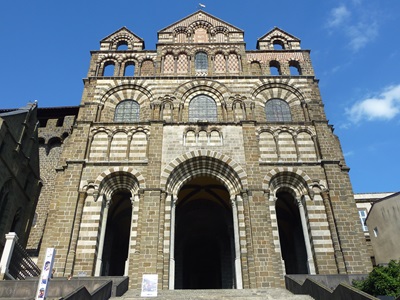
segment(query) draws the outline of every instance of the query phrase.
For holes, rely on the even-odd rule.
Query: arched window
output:
[[[268,122],[288,122],[292,121],[290,110],[290,108],[287,102],[283,100],[279,99],[272,99],[268,101],[267,102],[265,106],[266,118]]]
[[[279,40],[274,40],[273,43],[274,50],[283,50],[285,49],[283,41]]]
[[[138,122],[139,120],[139,115],[140,107],[138,103],[136,101],[132,100],[124,100],[117,105],[115,112],[114,118],[114,122]]]
[[[204,52],[197,52],[195,56],[195,70],[198,71],[207,71],[208,69],[208,58],[206,53]]]
[[[117,50],[119,51],[124,50],[128,50],[128,43],[125,41],[119,41],[117,44]]]
[[[298,75],[302,75],[301,72],[301,70],[300,65],[298,61],[294,61],[294,60],[289,62],[290,72],[291,75],[294,76]]]
[[[103,74],[101,75],[108,77],[114,76],[114,71],[115,65],[113,61],[108,61],[104,63],[104,64]]]
[[[271,61],[269,65],[270,67],[270,74],[274,76],[278,76],[281,75],[280,63],[279,62],[274,60],[275,61]]]
[[[189,105],[189,121],[193,122],[194,121],[202,120],[213,121],[217,121],[217,107],[215,102],[211,97],[204,95],[199,95],[192,99]]]
[[[135,66],[134,62],[127,62],[125,65],[124,72],[124,76],[132,76],[133,78],[135,71]]]

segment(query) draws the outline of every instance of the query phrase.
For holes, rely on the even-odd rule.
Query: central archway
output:
[[[207,288],[243,288],[241,251],[245,241],[239,234],[239,220],[244,218],[243,214],[241,192],[247,189],[247,175],[243,168],[233,159],[223,154],[207,150],[197,150],[183,154],[167,164],[161,174],[161,184],[165,184],[167,195],[167,201],[172,205],[166,208],[166,224],[170,223],[169,264],[168,268],[169,280],[168,284],[170,289],[192,288],[196,289]],[[202,279],[204,273],[210,278]],[[190,272],[191,268],[198,271]],[[187,271],[190,276],[186,278]],[[245,230],[242,226],[240,230]]]
[[[226,289],[235,287],[234,246],[234,238],[232,212],[228,191],[218,180],[205,176],[193,179],[185,184],[178,194],[178,199],[176,208],[175,237],[175,289]]]

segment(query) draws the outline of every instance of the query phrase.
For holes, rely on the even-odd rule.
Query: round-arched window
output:
[[[114,122],[138,122],[139,120],[140,105],[135,101],[133,100],[124,100],[117,105],[116,108],[114,116]]]
[[[216,102],[210,97],[206,95],[198,95],[191,100],[189,106],[189,121],[192,122],[201,120],[205,120],[213,122],[217,121],[217,109]]]
[[[291,112],[290,113],[290,108],[287,102],[281,99],[272,99],[267,101],[265,106],[266,118],[268,122],[288,122],[292,121]]]

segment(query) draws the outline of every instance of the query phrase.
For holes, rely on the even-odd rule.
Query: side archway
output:
[[[99,198],[102,202],[102,219],[99,229],[99,235],[98,250],[96,264],[95,275],[108,276],[127,276],[129,272],[129,256],[131,252],[131,246],[137,233],[137,223],[133,222],[134,216],[134,205],[139,205],[139,191],[144,185],[144,178],[136,171],[131,168],[112,168],[99,175],[94,184],[98,188]]]
[[[275,205],[272,208],[271,213],[277,215],[273,220],[274,236],[279,237],[279,248],[282,258],[286,274],[315,274],[314,254],[312,250],[308,223],[305,206],[306,202],[313,193],[309,188],[312,183],[311,179],[301,170],[293,168],[286,168],[282,169],[273,169],[264,179],[263,185],[266,190],[270,192],[270,200],[275,201]]]

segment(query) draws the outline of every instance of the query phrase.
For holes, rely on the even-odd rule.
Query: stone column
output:
[[[108,215],[108,211],[111,203],[111,199],[106,199],[106,195],[100,195],[98,199],[102,199],[103,209],[101,224],[100,233],[99,243],[98,247],[96,263],[95,270],[95,276],[100,276],[102,267],[102,259],[104,244]]]
[[[174,256],[175,236],[175,217],[176,205],[177,197],[172,195],[168,197],[172,197],[171,202],[171,215],[170,236],[170,251],[169,272],[169,290],[174,290],[175,284],[175,260]]]
[[[132,237],[133,239],[132,233],[134,232],[133,228],[134,210],[135,206],[135,202],[139,202],[139,196],[140,195],[136,194],[134,196],[130,198],[132,208],[131,217],[131,223],[129,240],[128,251],[127,260],[126,258],[125,265],[124,276],[129,276],[129,264],[131,253]]]
[[[308,231],[307,222],[305,215],[305,212],[303,204],[301,199],[296,199],[298,205],[301,221],[302,229],[305,242],[307,257],[307,264],[309,272],[309,274],[313,275],[316,274],[315,270],[315,266],[313,258],[310,240]]]
[[[242,271],[241,260],[241,252],[239,236],[238,211],[237,213],[237,211],[236,200],[239,201],[241,200],[240,195],[235,196],[237,199],[231,199],[232,210],[233,218],[234,242],[235,250],[234,248],[235,258],[235,272],[236,288],[239,289],[243,289]]]

